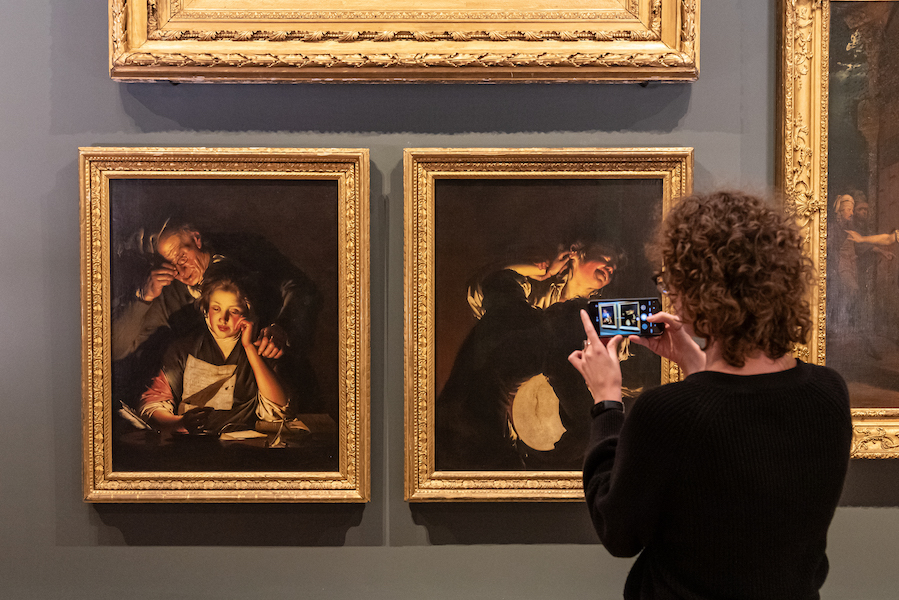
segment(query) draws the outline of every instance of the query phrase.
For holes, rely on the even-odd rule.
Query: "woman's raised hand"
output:
[[[562,271],[569,263],[574,253],[571,249],[560,249],[552,262],[547,266],[547,277],[556,275]]]
[[[661,312],[650,316],[647,320],[652,323],[665,323],[665,332],[660,336],[645,337],[630,335],[629,341],[648,348],[657,355],[673,361],[688,375],[705,369],[706,357],[704,352],[688,333],[679,317],[666,312]]]
[[[253,346],[255,341],[252,336],[254,327],[252,322],[246,319],[241,317],[241,321],[237,324],[241,331],[241,344],[246,350],[249,346]]]
[[[581,310],[580,314],[587,338],[583,350],[576,350],[569,355],[568,360],[582,375],[596,403],[605,400],[616,400],[621,401],[621,386],[622,380],[618,355],[618,346],[624,337],[616,335],[604,343],[597,333],[586,311]]]

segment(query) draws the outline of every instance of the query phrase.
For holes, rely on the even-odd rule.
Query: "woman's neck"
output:
[[[712,342],[705,348],[706,358],[705,370],[740,375],[750,375],[774,373],[790,369],[796,366],[796,359],[789,353],[776,358],[770,358],[760,351],[746,357],[743,367],[736,367],[729,364],[725,361],[720,351],[720,346],[716,343]]]
[[[576,268],[566,281],[562,291],[562,300],[568,300],[580,297],[586,298],[590,297],[595,290],[595,287],[591,287],[590,284],[583,282]]]
[[[223,356],[226,360],[230,355],[230,354],[236,346],[240,338],[239,336],[222,339],[213,336],[214,339],[219,348]]]
[[[579,285],[571,280],[562,288],[561,296],[562,300],[570,300],[574,298],[582,297],[586,298],[590,296],[594,290],[586,286]]]

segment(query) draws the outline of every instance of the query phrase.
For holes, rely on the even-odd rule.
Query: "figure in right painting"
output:
[[[894,259],[899,246],[899,82],[899,3],[893,2],[831,2],[828,175],[827,312],[827,363],[846,377],[854,408],[899,407],[899,260]]]
[[[477,321],[460,347],[449,378],[438,399],[438,461],[444,469],[486,468],[496,470],[512,470],[524,468],[578,468],[587,434],[578,418],[590,406],[587,391],[563,359],[581,343],[578,316],[585,303],[611,282],[619,261],[619,251],[599,242],[577,242],[559,245],[555,256],[543,261],[508,264],[482,270],[468,286],[468,302]]]
[[[587,180],[557,181],[522,180],[440,182],[436,196],[438,223],[436,273],[436,327],[438,331],[435,418],[435,465],[440,471],[579,471],[589,432],[590,392],[567,357],[584,343],[579,313],[594,298],[653,296],[657,293],[652,267],[644,256],[643,245],[662,212],[662,190],[652,182]],[[661,360],[641,347],[621,347],[627,399],[661,383]]]

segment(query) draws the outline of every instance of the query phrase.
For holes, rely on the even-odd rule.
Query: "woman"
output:
[[[585,313],[581,314],[587,338],[584,348],[568,358],[585,379],[594,399],[591,438],[584,465],[585,493],[596,530],[613,556],[639,556],[627,579],[624,598],[692,598],[814,599],[827,574],[826,533],[839,499],[848,463],[851,428],[848,394],[843,378],[828,368],[806,364],[790,355],[794,344],[805,341],[812,325],[806,292],[811,280],[811,262],[803,256],[797,227],[752,196],[725,192],[685,198],[667,214],[650,255],[663,266],[659,289],[669,295],[674,310],[651,318],[667,326],[661,338],[630,338],[680,365],[686,379],[642,393],[624,419],[616,349],[621,336],[602,342]],[[692,337],[706,341],[702,349]]]
[[[178,339],[165,353],[163,367],[142,396],[140,405],[141,415],[162,429],[182,432],[213,431],[253,428],[257,420],[272,421],[283,419],[289,399],[273,368],[273,359],[263,359],[254,343],[255,320],[252,303],[248,298],[249,280],[238,272],[220,264],[208,272],[197,301],[204,315],[206,327],[201,332]]]

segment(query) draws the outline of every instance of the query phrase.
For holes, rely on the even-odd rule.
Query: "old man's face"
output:
[[[163,234],[158,241],[158,252],[165,260],[173,265],[177,271],[175,279],[189,286],[196,286],[201,282],[210,258],[208,254],[202,251],[202,243],[199,233],[182,230]]]

